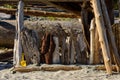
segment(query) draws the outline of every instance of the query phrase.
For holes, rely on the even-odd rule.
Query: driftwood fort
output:
[[[16,71],[21,71],[22,69],[28,71],[32,69],[23,68],[21,67],[21,63],[23,52],[24,54],[25,60],[27,65],[32,64],[36,64],[34,65],[39,66],[43,63],[50,64],[91,64],[95,64],[93,65],[104,63],[105,67],[101,66],[97,68],[100,69],[106,68],[107,74],[111,74],[114,69],[118,72],[120,72],[120,51],[118,51],[120,48],[119,43],[120,45],[120,40],[119,36],[120,30],[115,26],[119,26],[119,24],[112,25],[114,24],[114,20],[113,9],[111,5],[113,4],[112,1],[106,0],[18,0],[0,0],[0,5],[8,4],[12,4],[15,8],[14,9],[0,8],[0,12],[3,12],[9,14],[16,15],[16,22],[13,22],[13,24],[17,23],[17,25],[15,25],[15,29],[11,29],[11,36],[8,36],[9,40],[12,40],[12,42],[8,41],[8,45],[13,46],[13,40],[14,38],[13,64],[15,68]],[[76,25],[77,27],[72,26],[72,27],[64,29],[62,28],[60,23],[48,23],[49,27],[42,27],[38,29],[40,31],[31,30],[35,27],[33,26],[29,29],[25,26],[24,21],[24,15],[41,16],[63,17],[66,18],[77,18],[79,23],[81,23],[80,25]],[[40,69],[34,68],[31,70],[53,70],[55,71],[61,69],[59,68],[63,68],[63,70],[72,70],[70,69],[76,70],[81,68],[77,67],[73,67],[63,66],[64,67],[57,66],[59,67],[38,68]],[[31,9],[35,7],[39,8],[44,7],[48,8],[51,7],[57,9],[61,9],[61,11],[59,12],[54,12],[38,10],[33,10]],[[0,39],[0,45],[5,45],[1,43],[7,43],[3,41],[5,40]],[[44,22],[39,21],[41,22],[36,23],[39,25],[44,25]],[[5,35],[1,35],[2,31],[2,27],[0,34],[2,38]],[[1,55],[0,53],[0,58],[2,58],[3,54]],[[84,28],[79,28],[79,26],[81,26]],[[7,54],[9,55],[12,53],[10,52]],[[5,34],[8,31],[4,31]],[[2,20],[0,23],[3,23]]]

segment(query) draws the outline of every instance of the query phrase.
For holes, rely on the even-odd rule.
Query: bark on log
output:
[[[107,38],[104,24],[103,20],[104,22],[101,9],[100,2],[99,0],[92,0],[91,3],[92,1],[93,8],[95,15],[96,24],[99,36],[100,40],[99,39],[102,48],[103,56],[106,69],[108,74],[112,74],[111,63],[110,52]]]

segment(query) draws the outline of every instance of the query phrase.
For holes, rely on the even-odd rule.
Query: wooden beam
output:
[[[24,14],[26,15],[37,16],[52,17],[59,17],[72,18],[79,18],[80,16],[75,15],[71,13],[59,12],[49,12],[45,11],[33,10],[24,10]],[[15,15],[16,11],[16,9],[0,8],[0,12],[1,12],[9,14]]]
[[[93,0],[91,1],[93,9],[95,16],[96,26],[98,31],[100,44],[101,44],[102,50],[104,61],[105,66],[108,74],[112,74],[111,62],[110,51],[108,42],[107,38],[106,31],[103,18],[100,4],[100,0]]]

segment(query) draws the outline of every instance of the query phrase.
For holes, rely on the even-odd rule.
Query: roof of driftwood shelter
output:
[[[80,17],[81,16],[80,11],[81,11],[81,7],[85,1],[86,2],[89,4],[90,2],[90,0],[23,0],[25,4],[25,8],[32,8],[30,7],[35,8],[33,7],[38,8],[51,8],[51,7],[56,9],[60,9],[64,11],[61,11],[67,13],[67,15],[70,15],[68,16],[61,16],[65,14],[64,13],[60,13],[60,16],[65,17]],[[0,5],[9,4],[17,6],[19,0],[0,0]],[[7,13],[12,14],[12,10],[13,12],[14,14],[15,12],[15,10],[8,9],[10,10],[6,9],[0,8],[0,12],[4,12]],[[46,14],[44,14],[46,12],[43,12],[43,14],[41,14],[41,16],[44,15],[43,16],[47,16]],[[59,17],[59,15],[55,15],[52,17],[56,16]],[[48,16],[51,15],[53,15],[51,13],[49,14],[48,15]],[[37,16],[37,15],[38,14],[34,15]],[[36,10],[39,11],[41,10]],[[27,11],[26,12],[27,14]],[[30,12],[29,13],[30,15]],[[68,14],[69,13],[71,14]]]

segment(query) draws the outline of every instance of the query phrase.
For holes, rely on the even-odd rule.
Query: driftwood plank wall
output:
[[[84,25],[84,28],[86,32],[83,32],[85,31],[79,27],[81,26],[76,27],[72,26],[72,28],[67,29],[63,29],[59,23],[56,25],[58,26],[50,27],[54,25],[49,25],[49,28],[48,29],[44,27],[43,28],[38,34],[40,35],[38,39],[36,32],[33,31],[23,27],[24,24],[23,17],[24,16],[23,11],[23,2],[24,1],[20,0],[18,6],[17,22],[15,38],[14,49],[14,55],[13,59],[15,67],[16,67],[20,66],[21,56],[24,51],[25,53],[25,59],[27,62],[27,64],[29,64],[33,63],[38,65],[41,63],[45,63],[50,64],[54,63],[69,64],[86,64],[91,63],[89,64],[94,64],[95,60],[97,60],[96,63],[98,63],[100,62],[100,58],[99,60],[94,57],[97,57],[98,59],[98,52],[95,47],[99,46],[97,45],[95,45],[95,40],[99,40],[98,44],[100,42],[101,49],[102,51],[102,55],[106,69],[108,74],[112,74],[112,62],[113,60],[116,66],[116,69],[119,73],[120,69],[120,62],[119,53],[118,49],[120,48],[118,44],[119,44],[119,34],[114,37],[118,37],[114,39],[114,38],[113,32],[113,30],[116,35],[116,33],[119,33],[119,29],[118,31],[115,29],[119,28],[114,27],[112,32],[111,24],[114,24],[110,20],[105,2],[107,0],[91,0],[92,5],[93,11],[92,13],[92,10],[88,10],[86,5],[89,4],[89,8],[90,6],[91,8],[90,3],[86,2],[88,1],[83,1],[83,5],[78,7],[80,8],[78,12],[77,10],[76,12],[70,5],[70,7],[66,6],[63,7],[60,3],[56,4],[52,3],[48,1],[42,2],[44,3],[48,3],[57,7],[61,7],[61,8],[71,12],[75,14],[80,16],[80,10],[81,12],[81,17],[83,25],[81,25],[82,28],[83,28]],[[89,35],[89,31],[90,21],[91,21],[91,27],[90,29],[91,35]],[[95,23],[92,19],[92,22],[91,20],[94,16],[95,20]],[[90,13],[92,17],[88,18],[88,17]],[[89,55],[89,50],[90,49],[90,53]],[[89,48],[89,44],[90,44],[90,48]],[[86,37],[86,38],[84,37],[85,35]],[[97,51],[97,53],[94,52]],[[111,58],[112,56],[113,58],[113,59]],[[74,15],[69,15],[72,16]],[[94,34],[97,33],[99,34]],[[95,25],[96,23],[96,27]],[[39,41],[40,39],[40,43]],[[116,45],[117,43],[117,47]]]

